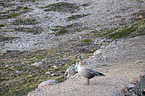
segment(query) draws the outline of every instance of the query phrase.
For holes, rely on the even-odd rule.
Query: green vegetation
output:
[[[23,10],[30,9],[26,6],[22,8],[20,9]]]
[[[110,29],[98,35],[101,36],[105,36],[119,29],[117,28],[114,28]]]
[[[73,23],[75,24],[71,24],[66,26],[55,26],[54,30],[53,28],[52,31],[56,31],[55,34],[56,32],[56,36],[66,34],[64,33],[68,33],[77,32],[75,31],[80,32],[83,30],[88,29],[84,27],[84,29],[81,24],[77,23]]]
[[[67,31],[65,28],[61,28],[61,30],[60,28],[56,34],[57,36],[60,35],[61,35],[68,32]]]
[[[38,0],[36,0],[21,0],[18,2],[27,2],[25,1],[34,2]]]
[[[67,18],[67,21],[73,20],[87,16],[89,15],[87,14],[81,14],[79,15],[72,15],[72,16]]]
[[[99,36],[107,36],[105,37],[110,38],[114,40],[114,39],[121,38],[133,37],[143,35],[145,35],[145,30],[144,32],[145,28],[145,19],[143,20],[142,20],[133,24],[120,28],[121,29],[115,28],[111,29],[103,33],[100,33]]]
[[[98,49],[96,48],[91,48],[87,50],[87,53],[93,53]]]
[[[58,81],[58,83],[62,82],[66,80],[64,77],[65,76],[61,76],[59,77],[54,80]]]
[[[2,35],[0,35],[0,41],[8,41],[13,42],[11,40],[18,38],[20,37],[6,37]]]
[[[16,13],[10,13],[9,15],[8,13],[8,18],[13,18],[18,16],[20,14]]]
[[[4,27],[4,24],[0,24],[0,27]]]
[[[141,18],[136,18],[133,20],[141,20]]]
[[[89,39],[85,39],[81,40],[81,42],[91,42],[91,40]]]
[[[32,18],[27,18],[29,19],[19,19],[12,22],[12,24],[17,25],[34,25],[38,23],[39,23],[36,19]]]
[[[31,9],[26,6],[23,7],[19,6],[15,7],[17,8],[13,8],[3,12],[0,12],[0,19],[13,18],[17,17],[18,16],[23,13],[25,13],[29,11],[31,11],[29,10]]]
[[[85,3],[87,4],[83,4],[80,6],[89,6],[89,4]]]
[[[48,6],[42,7],[38,7],[40,8],[44,8],[44,11],[52,11],[65,12],[69,12],[73,13],[77,11],[79,8],[79,6],[75,5],[77,4],[63,2],[58,2],[60,3],[49,4]]]
[[[20,31],[24,32],[36,34],[41,34],[39,33],[43,32],[43,28],[40,27],[42,26],[34,26],[33,28],[29,28],[23,27],[15,28],[15,32],[16,31],[22,32]]]

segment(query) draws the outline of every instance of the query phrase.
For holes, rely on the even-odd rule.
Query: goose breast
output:
[[[95,75],[94,70],[91,69],[86,67],[78,67],[78,73],[84,77],[89,79],[94,77]]]

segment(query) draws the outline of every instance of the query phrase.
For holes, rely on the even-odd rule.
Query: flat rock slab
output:
[[[66,80],[65,82],[58,84],[50,86],[47,86],[36,91],[31,92],[28,96],[113,96],[117,95],[117,92],[122,89],[122,87],[127,85],[134,81],[135,80],[137,80],[140,75],[145,74],[145,62],[142,62],[136,63],[138,59],[144,61],[145,55],[145,36],[139,36],[133,38],[125,39],[114,45],[118,45],[123,44],[124,47],[120,47],[120,49],[116,50],[113,46],[112,49],[113,50],[117,51],[117,52],[113,54],[118,54],[117,56],[119,56],[120,53],[118,52],[118,50],[122,50],[122,48],[124,48],[125,53],[121,53],[121,54],[123,57],[119,59],[119,57],[116,61],[112,60],[114,61],[109,60],[108,64],[105,66],[101,66],[98,68],[93,68],[97,71],[104,73],[107,76],[101,77],[96,77],[92,79],[91,78],[90,85],[87,86],[82,84],[86,83],[86,79],[76,74],[74,78]],[[129,51],[128,49],[129,47],[133,48],[133,53],[132,51],[130,55],[129,53],[129,57],[127,60],[128,54],[125,54]],[[136,47],[132,47],[133,44]],[[127,56],[125,59],[125,55]],[[91,57],[90,60],[92,60]],[[97,65],[95,64],[94,64],[95,66]]]

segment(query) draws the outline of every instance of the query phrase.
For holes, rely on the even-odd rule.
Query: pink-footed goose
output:
[[[90,79],[94,77],[95,76],[105,76],[105,75],[99,72],[95,71],[92,69],[88,67],[84,67],[80,65],[82,64],[81,56],[77,56],[79,55],[75,56],[79,59],[79,65],[77,65],[77,69],[79,74],[84,77],[87,78],[87,83],[84,85],[89,85]]]

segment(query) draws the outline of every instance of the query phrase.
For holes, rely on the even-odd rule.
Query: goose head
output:
[[[82,59],[80,55],[76,55],[75,58],[75,59],[79,61],[79,62],[76,63],[76,65],[81,65],[82,63]]]

